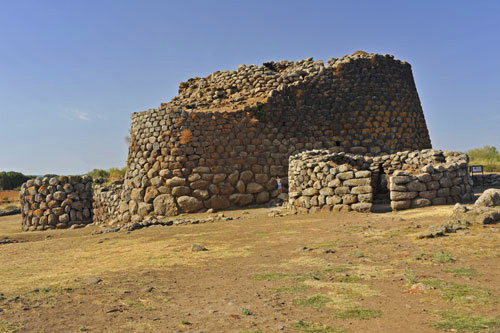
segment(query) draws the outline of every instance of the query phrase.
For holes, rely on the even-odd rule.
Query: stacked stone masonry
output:
[[[392,209],[396,210],[469,201],[473,199],[472,181],[468,173],[468,158],[466,154],[454,152],[428,149],[419,151],[408,151],[376,156],[358,155],[342,152],[337,149],[307,151],[290,157],[289,170],[289,203],[291,208],[300,211],[309,211],[326,210],[371,212],[374,196],[387,193]]]
[[[119,218],[119,211],[120,199],[123,187],[123,180],[118,180],[110,184],[95,184],[93,191],[93,222],[97,224],[105,224],[109,223],[111,224]]]
[[[352,55],[330,60],[326,63],[311,60],[270,62],[260,66],[240,65],[236,71],[225,71],[213,73],[206,78],[194,78],[180,84],[179,95],[160,107],[132,115],[128,169],[119,206],[119,220],[124,221],[138,221],[147,215],[166,216],[212,208],[219,209],[267,202],[277,196],[275,176],[281,176],[286,191],[288,183],[288,156],[312,149],[336,148],[354,154],[378,155],[384,153],[431,148],[429,135],[409,64],[388,56],[357,52]]]
[[[50,177],[37,178],[29,180],[21,186],[20,197],[22,220],[22,229],[25,231],[42,230],[58,228],[81,227],[92,222],[92,179],[87,176],[62,176],[60,177]]]

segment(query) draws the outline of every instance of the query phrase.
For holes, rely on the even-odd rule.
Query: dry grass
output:
[[[0,217],[0,239],[7,237],[21,242],[0,246],[1,271],[0,302],[2,325],[12,330],[21,322],[25,331],[78,331],[81,325],[89,331],[196,331],[219,332],[248,330],[259,331],[292,331],[294,323],[301,322],[299,329],[303,331],[329,331],[328,326],[358,332],[386,332],[417,328],[424,332],[432,332],[438,313],[458,307],[475,318],[495,318],[500,290],[498,255],[499,234],[474,225],[467,235],[459,233],[431,240],[418,240],[408,231],[442,222],[451,212],[452,207],[441,206],[386,214],[332,214],[291,215],[281,218],[269,218],[266,208],[227,211],[225,215],[240,218],[229,222],[171,227],[154,227],[128,233],[124,232],[96,235],[90,233],[98,227],[70,230],[20,233],[20,216]],[[421,282],[435,288],[421,293],[406,293],[411,284]],[[465,318],[450,318],[442,327],[461,327]],[[456,261],[434,259],[435,253],[451,253]],[[203,244],[209,251],[191,252],[192,243]],[[81,279],[98,277],[103,281],[98,284],[88,284]],[[241,309],[248,309],[253,315],[245,315]],[[302,251],[305,246],[316,249],[312,251]],[[19,301],[7,302],[12,297],[19,297]],[[334,252],[324,253],[324,247]]]

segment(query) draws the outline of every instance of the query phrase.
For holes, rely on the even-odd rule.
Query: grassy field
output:
[[[226,212],[236,220],[209,224],[168,227],[153,227],[132,232],[93,235],[94,227],[84,229],[21,233],[19,216],[0,217],[0,241],[6,237],[18,243],[0,245],[0,332],[276,332],[404,332],[475,331],[500,329],[498,306],[500,291],[500,233],[493,227],[474,226],[469,230],[442,238],[417,240],[415,234],[432,224],[445,222],[452,207],[442,206],[394,213],[374,214],[327,214],[291,215],[275,218],[268,217],[265,208]],[[203,244],[209,251],[191,252],[192,244]]]

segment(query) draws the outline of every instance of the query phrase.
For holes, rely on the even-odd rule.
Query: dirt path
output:
[[[0,241],[5,237],[18,242],[0,245],[0,331],[39,332],[275,332],[429,332],[464,327],[480,319],[483,327],[500,328],[498,305],[500,290],[500,233],[496,228],[479,226],[442,238],[417,240],[415,234],[433,224],[445,222],[452,207],[431,207],[395,213],[373,214],[322,214],[294,215],[270,218],[267,209],[252,209],[225,213],[238,219],[232,221],[170,227],[152,227],[128,233],[90,235],[97,227],[75,230],[19,233],[19,216],[0,218]],[[209,251],[191,252],[192,244],[203,244]],[[419,282],[429,290],[410,289]]]

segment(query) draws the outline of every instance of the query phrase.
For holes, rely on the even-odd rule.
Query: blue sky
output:
[[[217,70],[234,69],[240,64],[259,64],[271,60],[295,60],[312,57],[325,60],[361,50],[393,55],[412,64],[415,79],[434,147],[461,151],[486,145],[500,146],[500,1],[360,1],[140,1],[116,0],[12,1],[0,0],[0,170],[14,170],[29,174],[78,174],[97,168],[124,167],[127,156],[126,136],[129,130],[131,113],[155,107],[176,95],[179,82],[194,76],[205,76]]]

